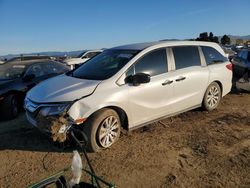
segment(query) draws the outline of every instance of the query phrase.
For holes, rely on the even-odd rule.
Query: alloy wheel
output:
[[[118,119],[114,116],[109,116],[101,123],[98,134],[98,138],[97,138],[99,142],[102,147],[106,148],[110,146],[116,141],[119,136],[120,127]]]
[[[209,107],[213,108],[214,107],[218,104],[220,98],[219,94],[220,95],[219,89],[217,87],[213,86],[209,89],[209,91],[207,95],[207,105],[208,103]]]

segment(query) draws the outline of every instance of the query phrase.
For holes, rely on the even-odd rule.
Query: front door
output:
[[[136,62],[127,72],[127,76],[138,73],[145,73],[150,75],[151,79],[149,83],[142,84],[138,86],[127,85],[129,92],[129,102],[130,114],[132,114],[132,124],[130,128],[138,126],[142,124],[161,117],[167,114],[171,113],[172,98],[173,92],[173,83],[168,76],[168,66],[166,50],[165,48],[156,50],[145,55]]]

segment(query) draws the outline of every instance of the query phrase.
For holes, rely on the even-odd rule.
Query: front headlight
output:
[[[40,111],[40,113],[44,116],[57,115],[61,114],[67,110],[70,105],[71,104],[59,104],[55,105],[46,107],[43,107]]]

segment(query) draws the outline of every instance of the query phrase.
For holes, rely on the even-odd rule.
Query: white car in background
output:
[[[105,50],[105,51],[90,60],[77,69],[60,76],[47,80],[30,90],[26,96],[25,103],[27,118],[32,125],[40,127],[38,119],[49,119],[49,117],[59,118],[63,113],[66,122],[58,132],[62,132],[69,129],[70,127],[74,127],[84,132],[88,138],[88,149],[91,151],[99,151],[109,147],[117,141],[122,127],[128,130],[132,130],[163,118],[175,115],[198,107],[202,107],[206,110],[210,111],[215,109],[219,104],[223,96],[230,92],[232,84],[232,65],[228,60],[223,50],[218,44],[209,42],[185,41],[143,43],[121,46]]]
[[[97,55],[103,52],[103,50],[88,50],[90,51],[85,51],[79,55],[75,58],[69,58],[64,60],[64,61],[66,64],[66,65],[70,66],[71,69],[73,69],[77,66],[83,63]]]

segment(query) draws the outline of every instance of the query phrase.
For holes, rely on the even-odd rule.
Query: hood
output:
[[[91,80],[87,80],[71,77],[64,74],[44,81],[33,88],[28,92],[27,97],[33,101],[39,103],[51,103],[58,102],[73,101],[82,97],[92,94],[97,86],[101,81]]]
[[[69,58],[71,59],[67,59],[64,61],[67,65],[80,64],[85,62],[90,58]]]

